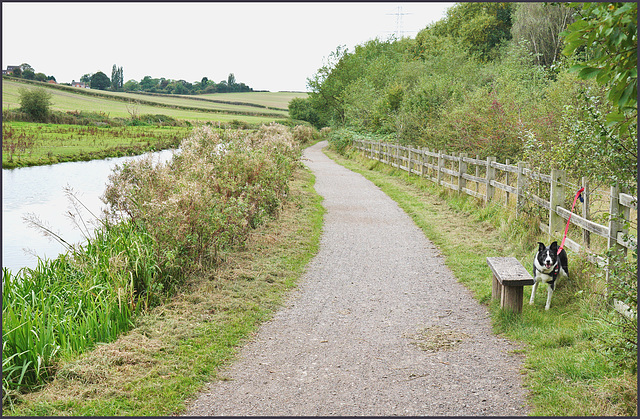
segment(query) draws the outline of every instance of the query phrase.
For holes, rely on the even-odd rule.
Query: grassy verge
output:
[[[239,346],[248,339],[260,323],[268,319],[282,303],[287,291],[293,287],[310,259],[317,251],[323,216],[322,200],[313,189],[314,178],[307,170],[298,169],[290,186],[289,197],[277,218],[251,231],[243,247],[225,254],[223,263],[213,270],[203,270],[193,275],[181,293],[138,320],[134,329],[113,343],[100,345],[95,350],[80,356],[64,358],[58,364],[55,379],[42,390],[21,396],[12,410],[5,408],[4,414],[45,416],[66,415],[150,415],[163,416],[183,412],[188,399],[195,396],[207,382],[223,378],[218,370],[233,360]]]
[[[74,161],[117,157],[177,147],[192,129],[186,127],[162,126],[150,126],[140,127],[136,126],[104,127],[58,124],[50,124],[19,122],[2,122],[3,145],[2,164],[3,168],[51,164],[68,161]]]
[[[353,152],[348,159],[331,152],[326,153],[337,162],[372,181],[400,205],[445,255],[446,262],[458,279],[468,287],[479,302],[489,305],[495,331],[524,344],[525,365],[523,370],[525,386],[530,390],[529,399],[533,415],[565,416],[606,415],[637,415],[637,361],[627,353],[623,355],[616,350],[623,338],[615,325],[618,315],[605,304],[597,269],[577,254],[569,254],[571,279],[558,282],[550,311],[544,312],[545,293],[543,289],[532,307],[526,303],[521,316],[505,314],[491,300],[491,273],[486,263],[487,256],[514,256],[529,269],[538,241],[548,242],[547,237],[538,233],[531,221],[509,218],[498,205],[480,206],[474,198],[445,191],[429,181],[360,157]]]

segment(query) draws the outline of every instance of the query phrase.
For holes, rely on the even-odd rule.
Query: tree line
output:
[[[204,77],[198,82],[191,83],[184,80],[175,80],[163,78],[154,78],[150,76],[146,76],[139,81],[133,79],[123,82],[123,67],[117,67],[114,63],[111,78],[101,71],[94,73],[85,74],[80,78],[80,82],[86,83],[92,88],[103,90],[108,90],[130,92],[142,92],[186,95],[210,93],[247,92],[253,91],[253,89],[244,83],[238,83],[233,73],[229,74],[228,78],[217,83]]]
[[[459,152],[528,161],[537,168],[553,166],[565,170],[573,177],[584,176],[610,184],[618,182],[632,191],[636,189],[637,157],[637,3],[459,3],[447,10],[446,17],[424,28],[413,38],[373,39],[350,50],[339,46],[308,81],[309,99],[294,99],[289,106],[291,118],[309,121],[317,127],[327,126],[345,128],[357,132],[390,137],[402,143],[428,147],[452,153]]]
[[[199,81],[192,83],[182,80],[175,80],[163,78],[154,78],[147,76],[138,81],[132,79],[124,82],[123,68],[113,64],[111,77],[101,71],[84,74],[79,81],[85,83],[91,88],[101,90],[106,90],[130,92],[141,92],[188,95],[210,93],[250,92],[255,90],[241,82],[237,82],[234,74],[230,73],[226,79],[217,83],[204,77]],[[18,78],[46,82],[50,80],[57,82],[54,76],[35,71],[32,66],[27,63],[23,63],[12,70],[9,75]],[[71,85],[71,83],[60,83],[64,85]]]
[[[56,82],[56,78],[51,75],[48,76],[44,73],[40,72],[36,72],[32,66],[27,63],[22,63],[22,64],[13,69],[10,74],[14,77],[43,82],[46,82],[50,80]]]

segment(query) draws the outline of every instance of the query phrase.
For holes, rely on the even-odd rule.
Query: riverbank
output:
[[[34,416],[72,415],[77,416],[145,415],[164,416],[184,410],[186,399],[197,392],[207,382],[220,376],[219,369],[233,361],[239,348],[252,334],[260,323],[270,318],[282,304],[284,296],[296,283],[312,256],[316,253],[322,225],[323,210],[320,197],[313,190],[314,178],[309,171],[299,169],[290,183],[290,197],[282,207],[278,217],[252,230],[243,246],[227,253],[223,263],[197,273],[190,277],[180,293],[135,322],[135,328],[117,340],[82,355],[62,359],[58,364],[55,379],[40,391],[22,395],[17,400],[13,411],[6,405],[3,415]]]
[[[256,131],[216,131],[201,126],[181,143],[181,153],[174,156],[169,164],[153,164],[152,158],[142,158],[117,167],[110,177],[103,197],[109,208],[98,229],[82,245],[69,247],[69,252],[53,260],[42,260],[35,269],[26,269],[14,274],[3,269],[3,403],[20,392],[35,390],[55,374],[57,360],[81,353],[97,344],[112,341],[139,315],[181,290],[191,274],[215,267],[224,261],[227,254],[243,244],[252,230],[275,217],[288,198],[290,179],[299,159],[300,145],[295,139],[299,130],[292,130],[280,125],[268,125]],[[74,298],[59,298],[71,292]]]
[[[178,147],[181,141],[188,136],[192,128],[185,126],[92,126],[69,124],[49,124],[25,122],[2,122],[3,147],[2,162],[3,169],[54,164],[63,162],[97,160],[112,157],[130,156]]]

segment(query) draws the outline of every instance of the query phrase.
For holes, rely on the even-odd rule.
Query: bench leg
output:
[[[493,275],[492,290],[492,299],[501,299],[502,291],[502,284],[500,283],[495,275]]]
[[[501,308],[513,311],[515,313],[521,313],[523,305],[523,286],[504,286],[502,291],[501,302]]]

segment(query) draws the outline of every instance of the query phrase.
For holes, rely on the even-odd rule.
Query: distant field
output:
[[[259,92],[237,93],[190,96],[159,96],[90,90],[102,96],[93,96],[56,89],[43,84],[52,94],[52,108],[61,111],[78,111],[103,112],[110,117],[131,117],[131,110],[139,114],[162,114],[178,119],[202,122],[211,121],[229,122],[235,119],[249,123],[265,123],[288,117],[287,107],[288,101],[295,97],[306,97],[307,93],[269,92]],[[33,85],[3,79],[2,109],[19,107],[19,91],[21,87],[33,88]],[[247,105],[249,104],[282,109],[277,110]],[[122,98],[130,99],[135,105],[122,101]],[[220,103],[223,102],[237,102],[238,104]],[[198,100],[194,98],[202,98],[208,100]]]
[[[304,98],[308,97],[308,94],[304,92],[243,92],[241,93],[221,93],[198,95],[198,97],[214,99],[214,100],[233,101],[249,103],[253,103],[258,105],[262,105],[273,108],[288,109],[288,103],[294,98]]]

